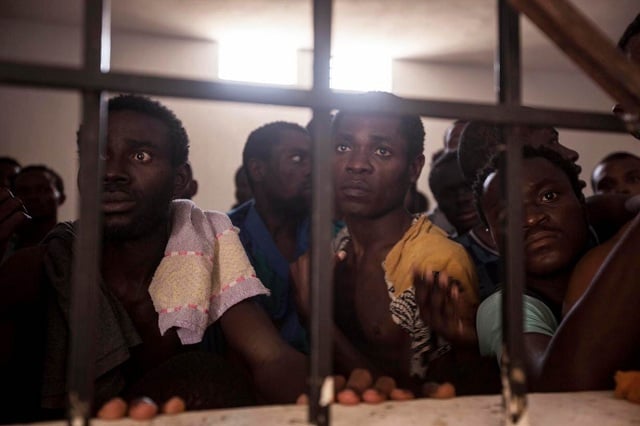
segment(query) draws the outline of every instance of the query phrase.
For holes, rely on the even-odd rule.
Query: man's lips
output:
[[[526,233],[525,240],[525,245],[528,247],[533,248],[541,245],[545,245],[549,240],[554,240],[558,238],[558,232],[550,230],[541,230],[537,231]]]
[[[340,186],[340,190],[344,195],[353,197],[357,197],[366,195],[371,192],[369,185],[362,181],[353,181],[348,183],[347,183]]]
[[[104,192],[102,199],[102,209],[104,214],[117,213],[124,212],[129,210],[135,205],[135,201],[129,194],[122,192]]]

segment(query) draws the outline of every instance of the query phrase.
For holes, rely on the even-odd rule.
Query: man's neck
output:
[[[351,238],[354,251],[357,257],[364,255],[367,251],[378,250],[388,250],[400,240],[412,223],[413,217],[402,206],[381,216],[374,218],[368,218],[348,216],[345,219]]]
[[[148,233],[144,237],[132,240],[108,240],[103,244],[102,261],[102,273],[106,284],[120,300],[137,299],[148,287],[158,265],[163,257],[169,236],[167,226]]]
[[[567,290],[568,283],[571,275],[572,270],[564,270],[551,276],[539,277],[527,275],[526,280],[526,287],[543,296],[549,300],[559,305],[563,303]]]
[[[298,226],[303,219],[308,215],[301,211],[292,211],[276,204],[258,199],[255,200],[255,208],[274,241],[279,240],[283,238],[295,241],[297,236]]]

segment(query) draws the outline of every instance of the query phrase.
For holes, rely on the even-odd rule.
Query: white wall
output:
[[[200,189],[194,200],[204,208],[226,211],[233,202],[233,173],[241,161],[242,147],[250,131],[267,122],[277,120],[295,121],[303,125],[311,118],[309,109],[165,98],[161,98],[183,121],[191,140],[191,160]],[[0,86],[0,126],[3,130],[0,145],[0,155],[14,156],[24,164],[44,162],[61,173],[68,188],[68,200],[61,212],[61,219],[74,219],[77,200],[75,192],[76,155],[75,134],[80,118],[80,98],[77,92]],[[127,33],[113,33],[112,70],[214,80],[217,66],[216,43]],[[393,91],[402,96],[478,102],[494,102],[493,74],[490,68],[395,61]],[[0,59],[78,66],[81,58],[80,32],[77,28],[20,21],[0,20]],[[579,72],[538,71],[524,71],[524,103],[530,105],[603,111],[609,111],[612,101]],[[561,141],[580,152],[586,181],[595,163],[606,153],[615,150],[640,151],[638,144],[631,136],[561,130]],[[444,131],[452,120],[424,118],[427,133],[426,156],[440,148]],[[310,81],[308,61],[301,61],[299,73],[304,86]],[[429,194],[427,182],[428,169],[424,169],[419,184],[420,188]]]

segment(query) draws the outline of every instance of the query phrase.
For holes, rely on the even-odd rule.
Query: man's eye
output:
[[[149,153],[143,151],[137,152],[136,152],[133,157],[138,162],[143,163],[147,163],[152,160],[151,159],[151,155]]]
[[[547,191],[543,193],[542,196],[543,201],[552,201],[558,198],[558,193],[554,191]]]
[[[385,157],[391,155],[391,151],[389,149],[382,147],[380,147],[376,149],[375,153],[379,155]]]
[[[302,156],[297,154],[292,156],[290,158],[293,163],[300,163],[302,160]]]
[[[640,183],[640,174],[633,174],[627,178],[627,181],[630,183],[637,184],[635,183]]]
[[[343,144],[339,144],[337,145],[336,146],[336,151],[339,152],[346,152],[350,149],[349,148],[347,145]]]

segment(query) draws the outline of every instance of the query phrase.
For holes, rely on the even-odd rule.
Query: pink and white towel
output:
[[[159,328],[162,335],[172,327],[177,327],[177,334],[183,344],[193,344],[201,341],[207,327],[219,319],[226,310],[240,301],[258,295],[269,293],[256,276],[238,236],[238,231],[224,213],[200,210],[191,200],[175,200],[172,205],[172,224],[171,233],[164,256],[156,270],[149,288],[149,293],[159,317]]]

